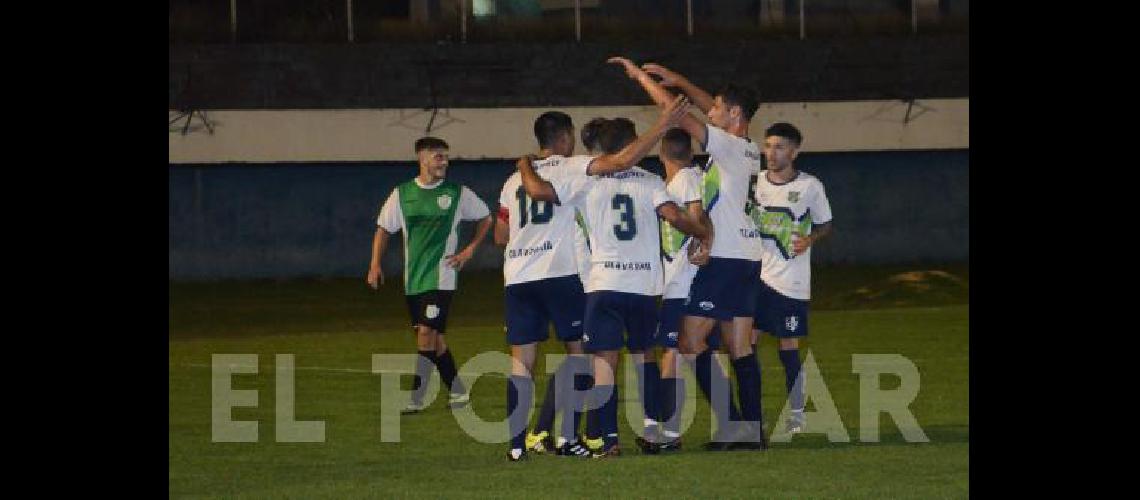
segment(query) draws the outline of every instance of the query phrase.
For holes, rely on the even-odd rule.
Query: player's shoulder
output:
[[[816,176],[806,171],[800,170],[798,173],[797,181],[805,185],[816,188],[822,188],[823,184],[821,180]]]

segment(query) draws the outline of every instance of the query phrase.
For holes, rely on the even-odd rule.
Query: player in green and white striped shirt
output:
[[[451,394],[449,402],[452,407],[464,406],[470,399],[461,381],[456,380],[457,368],[444,338],[451,299],[457,283],[457,272],[472,256],[493,222],[486,204],[467,187],[445,180],[449,146],[443,140],[433,137],[424,137],[415,142],[419,165],[419,176],[395,187],[379,212],[367,282],[374,289],[384,282],[381,260],[390,235],[402,230],[405,256],[404,287],[412,325],[417,337],[417,348],[421,358],[417,364],[413,398],[403,413],[414,413],[424,409],[423,398],[431,372],[431,365],[435,364]],[[470,243],[458,252],[458,225],[461,220],[479,220],[476,233]]]

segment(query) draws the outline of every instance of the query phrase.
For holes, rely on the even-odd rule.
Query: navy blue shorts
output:
[[[756,305],[756,313],[754,317],[754,327],[777,338],[795,338],[808,336],[808,317],[809,301],[790,298],[779,293],[761,280]]]
[[[667,348],[678,348],[678,342],[682,319],[685,313],[685,299],[664,299],[662,303],[659,314],[659,321],[657,330],[654,340],[654,344]],[[720,333],[719,324],[716,324],[706,340],[707,345],[713,349],[718,349],[720,345]]]
[[[583,337],[586,352],[611,351],[620,350],[623,345],[630,351],[643,351],[651,345],[657,326],[657,297],[614,291],[598,291],[586,294],[585,333]]]
[[[406,295],[406,303],[408,308],[412,326],[422,325],[433,329],[443,335],[446,331],[447,319],[449,314],[452,297],[454,292],[450,290],[431,290],[418,294]]]
[[[581,340],[583,332],[583,320],[585,312],[585,294],[580,280],[577,274],[557,277],[510,285],[505,288],[507,340],[510,345],[522,345],[544,341],[549,338],[549,323],[553,322],[556,336],[561,341],[565,342]]]
[[[712,257],[707,264],[698,268],[690,289],[689,302],[686,307],[685,315],[705,317],[721,320],[730,320],[736,317],[754,317],[757,288],[759,280],[760,262],[743,259],[733,259]]]

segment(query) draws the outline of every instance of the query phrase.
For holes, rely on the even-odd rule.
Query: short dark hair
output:
[[[552,146],[562,133],[572,133],[573,125],[571,118],[565,113],[557,111],[549,111],[540,115],[534,122],[534,133],[540,147],[546,148]]]
[[[439,149],[450,150],[449,145],[442,139],[430,136],[426,136],[419,139],[415,142],[415,151],[417,154],[422,151],[429,149]]]
[[[580,131],[581,140],[586,149],[592,151],[598,149],[600,136],[602,128],[607,120],[602,117],[595,117],[585,124]]]
[[[627,118],[620,117],[606,121],[602,128],[599,140],[600,147],[605,154],[615,154],[637,138],[635,124]]]
[[[692,139],[689,133],[681,128],[672,128],[666,132],[661,143],[661,155],[672,160],[685,161],[691,161],[693,156]]]
[[[721,90],[718,94],[728,106],[740,106],[745,120],[751,120],[758,108],[759,103],[756,94],[753,90],[733,84],[729,84]]]
[[[802,135],[798,129],[790,123],[782,122],[778,122],[767,128],[765,132],[765,137],[775,136],[784,138],[795,144],[798,148],[802,143]]]

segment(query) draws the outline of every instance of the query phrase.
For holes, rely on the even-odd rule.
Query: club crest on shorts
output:
[[[795,203],[799,201],[800,197],[800,192],[796,191],[791,191],[789,192],[788,193],[788,202],[793,203]]]
[[[584,342],[589,342],[590,338],[588,334],[589,333],[583,333],[582,340]]]
[[[786,318],[785,325],[789,331],[795,331],[798,326],[798,317],[794,316],[790,316]]]
[[[703,310],[705,311],[709,311],[715,308],[715,304],[709,301],[703,301],[699,303],[699,307]]]
[[[425,310],[425,316],[429,319],[434,319],[439,316],[440,311],[439,307],[433,304],[427,306]]]
[[[667,336],[670,341],[674,341],[674,342],[678,340],[678,332],[674,331],[668,333]]]
[[[438,206],[443,210],[447,210],[451,206],[452,200],[451,196],[447,194],[441,194],[437,199]]]

